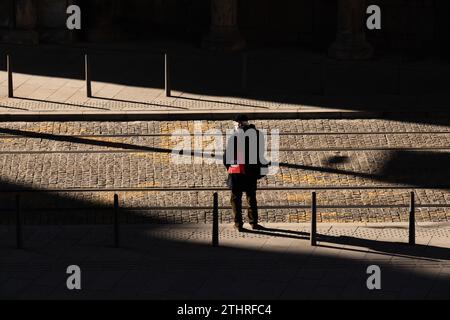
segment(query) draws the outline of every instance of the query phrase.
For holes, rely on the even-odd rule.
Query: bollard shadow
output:
[[[306,232],[291,230],[279,228],[269,228],[261,225],[260,227],[261,229],[259,230],[263,231],[273,233],[275,234],[280,233],[303,236],[310,237],[310,234]],[[256,231],[254,230],[249,230],[252,231]]]
[[[397,242],[365,239],[349,236],[336,236],[317,234],[317,241],[323,242],[316,246],[332,249],[366,253],[371,253],[381,255],[386,255],[405,258],[428,260],[432,261],[441,260],[450,260],[450,249],[419,244],[411,245],[405,242]],[[263,235],[276,237],[306,240],[310,240],[310,233],[298,231],[276,228],[268,228],[261,226],[261,230],[252,230],[244,228],[243,232],[253,234]],[[338,245],[366,248],[372,251],[360,249],[340,247],[337,247],[323,244],[324,242]]]
[[[262,228],[258,230],[254,230],[243,228],[242,232],[252,234],[264,235],[269,236],[284,238],[293,239],[308,240],[309,238],[309,233],[292,231],[290,230],[277,229],[269,228],[262,227]]]
[[[127,100],[120,99],[114,98],[109,98],[101,97],[93,95],[92,98],[95,99],[108,101],[126,103],[137,104],[141,105],[150,106],[155,106],[167,108],[178,109],[187,110],[190,109],[186,107],[174,106],[165,104],[161,104],[149,102],[143,102]]]
[[[346,156],[333,156],[326,159],[326,163],[329,165],[334,165],[339,164],[348,163],[351,161],[350,157]]]
[[[176,97],[179,99],[195,101],[204,102],[208,102],[216,104],[220,104],[236,106],[243,107],[249,107],[259,109],[269,109],[269,107],[263,106],[254,105],[246,103],[240,103],[230,102],[215,100],[200,98],[192,98],[181,95],[182,96]]]
[[[27,111],[30,110],[26,108],[14,107],[10,106],[0,105],[0,109],[1,108],[16,110],[20,110]]]
[[[4,134],[13,135],[31,138],[45,139],[49,140],[58,141],[68,142],[78,144],[82,144],[96,146],[129,150],[152,152],[167,153],[171,153],[172,149],[154,147],[150,147],[132,144],[109,141],[100,141],[95,139],[91,139],[72,136],[66,135],[60,135],[44,133],[29,131],[13,129],[4,128],[0,128],[0,133]],[[192,155],[196,155],[201,156],[197,152]]]
[[[67,142],[78,144],[97,146],[101,147],[135,151],[163,153],[171,154],[174,150],[167,148],[153,147],[133,144],[109,141],[105,141],[99,140],[94,137],[93,139],[86,138],[67,135],[61,135],[38,132],[4,128],[0,128],[0,134],[12,135],[33,138]],[[180,149],[180,155],[205,158],[215,158],[215,155],[207,152],[199,151],[194,150],[188,153],[187,153]]]
[[[352,248],[335,247],[323,244],[323,242],[332,244],[371,249],[368,253],[415,259],[436,260],[450,260],[450,248],[437,247],[419,244],[411,245],[406,242],[397,242],[377,240],[373,240],[353,237],[351,236],[334,236],[319,234],[317,234],[317,241],[322,242],[317,245],[321,247],[358,252],[366,252],[368,251]]]
[[[26,97],[14,96],[14,98],[26,101],[38,102],[47,103],[52,103],[67,106],[77,107],[90,109],[103,110],[110,110],[109,108],[99,107],[92,106],[80,104],[78,104],[63,102],[54,101],[31,98]],[[27,110],[29,109],[24,109]]]

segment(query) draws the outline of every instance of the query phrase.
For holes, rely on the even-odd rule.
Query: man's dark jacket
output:
[[[251,148],[250,143],[254,143],[254,141],[251,142],[249,138],[245,138],[245,174],[228,174],[227,185],[230,189],[237,188],[244,190],[256,190],[257,186],[257,180],[262,177],[261,170],[262,167],[267,166],[267,161],[263,158],[265,147],[264,143],[265,143],[263,134],[252,124],[251,124],[235,131],[228,141],[223,157],[223,162],[228,171],[228,169],[232,163],[227,163],[227,153],[232,160],[233,164],[237,164],[238,144],[238,135],[244,133],[249,133],[248,130],[254,130],[257,140],[256,145]],[[251,156],[249,152],[256,152],[256,155]],[[256,162],[249,162],[256,156]],[[233,144],[232,139],[236,142]],[[234,150],[232,150],[233,145],[234,145]]]

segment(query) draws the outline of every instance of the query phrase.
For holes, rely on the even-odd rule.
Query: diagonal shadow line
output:
[[[0,128],[0,133],[22,136],[32,138],[36,138],[52,140],[59,141],[98,146],[116,148],[137,150],[138,151],[147,151],[167,153],[171,153],[172,150],[163,148],[140,146],[131,144],[116,142],[94,140],[92,139],[82,138],[65,135],[60,135],[19,130],[14,129]]]
[[[20,110],[29,111],[29,109],[24,108],[14,107],[2,105],[0,105],[0,108],[12,109],[16,110]]]
[[[192,98],[180,96],[176,98],[188,100],[205,102],[214,103],[231,105],[236,106],[240,106],[256,108],[265,109],[269,109],[269,107],[252,105],[250,104],[241,103],[229,102],[220,101],[205,99]]]
[[[130,103],[144,105],[149,106],[153,106],[170,108],[186,110],[189,110],[189,108],[185,107],[183,107],[167,105],[152,103],[144,102],[132,101],[119,99],[113,98],[107,98],[95,96],[94,96],[91,98],[102,100],[113,101],[117,102]]]
[[[384,256],[386,255],[390,257],[396,257],[417,260],[435,262],[440,262],[440,261],[436,259],[432,259],[416,256],[398,254],[387,252],[368,251],[357,249],[347,248],[341,247],[337,247],[329,245],[317,244],[317,247],[327,248],[332,249],[349,251],[354,252],[367,253],[379,255]]]
[[[357,247],[367,248],[374,251],[367,252],[363,250],[331,246],[329,245],[318,244],[317,246],[332,249],[375,254],[380,255],[387,255],[402,258],[421,260],[426,261],[439,262],[439,259],[450,259],[450,250],[444,248],[434,247],[429,254],[423,252],[422,254],[418,253],[414,254],[410,253],[414,248],[414,252],[420,251],[430,247],[417,244],[412,248],[409,244],[405,243],[391,242],[344,236],[334,237],[336,236],[323,235],[317,234],[317,240],[319,241],[332,243],[334,244],[349,245]],[[262,230],[253,230],[243,229],[243,232],[285,238],[305,240],[310,240],[310,233],[289,230],[272,228],[268,228],[262,227]],[[289,234],[283,234],[278,232],[291,233]]]
[[[310,237],[290,234],[276,233],[272,232],[268,232],[262,231],[263,230],[268,230],[265,228],[261,230],[254,230],[245,229],[245,227],[242,232],[247,233],[263,235],[270,236],[285,238],[295,239],[308,240],[309,238]]]
[[[298,231],[283,229],[262,227],[262,229],[261,230],[269,232],[279,233],[277,232],[285,233],[302,236],[306,236],[309,240],[310,234],[311,233]]]
[[[49,103],[65,105],[65,106],[69,106],[83,108],[88,108],[92,109],[105,110],[109,111],[111,109],[106,108],[98,107],[83,105],[68,103],[64,102],[60,102],[44,100],[32,98],[20,97],[16,97],[16,96],[13,98],[30,101],[37,102]]]
[[[386,178],[381,175],[366,173],[358,172],[347,170],[338,169],[326,167],[322,167],[307,165],[293,164],[284,162],[280,162],[279,165],[283,167],[291,168],[296,169],[309,170],[321,172],[325,173],[342,174],[351,175],[374,180],[385,180],[383,179]]]
[[[400,257],[405,257],[409,258],[414,257],[420,258],[421,257],[425,259],[427,258],[435,260],[436,259],[450,260],[450,249],[435,247],[428,253],[424,252],[430,248],[426,245],[416,244],[412,246],[405,242],[391,242],[379,240],[373,240],[348,236],[341,236],[319,235],[318,233],[317,238],[318,241],[333,243],[334,244],[349,245],[357,247],[362,247],[392,255],[396,255]],[[376,253],[375,251],[370,253]]]
[[[151,152],[168,153],[172,153],[173,150],[165,148],[152,147],[142,146],[132,144],[116,142],[106,141],[102,141],[65,135],[59,135],[53,134],[28,131],[13,129],[4,128],[0,128],[0,133],[12,135],[25,136],[23,137],[35,138],[66,142],[106,147],[130,150],[142,151]],[[195,151],[191,151],[191,156],[202,157],[208,156],[213,157],[206,153]]]

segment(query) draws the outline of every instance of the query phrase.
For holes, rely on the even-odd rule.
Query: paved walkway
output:
[[[227,207],[220,211],[224,221],[230,221],[231,214],[228,191],[225,184],[226,176],[221,155],[212,163],[208,157],[195,157],[173,158],[172,151],[178,146],[182,138],[170,136],[179,130],[193,134],[196,127],[205,132],[214,129],[224,133],[232,126],[232,121],[205,121],[198,123],[191,121],[141,121],[133,122],[0,122],[0,191],[31,189],[38,193],[23,194],[22,201],[27,209],[38,209],[39,212],[26,212],[26,218],[36,223],[48,217],[58,219],[61,208],[85,210],[79,214],[65,214],[63,220],[69,224],[76,223],[80,218],[87,223],[110,218],[110,211],[90,212],[89,207],[111,207],[114,191],[119,193],[121,208],[147,209],[138,213],[124,214],[127,219],[156,218],[167,221],[202,222],[211,218],[212,193],[219,189],[219,205]],[[445,122],[428,123],[405,121],[357,119],[351,120],[262,120],[254,122],[259,129],[280,131],[279,171],[259,181],[258,199],[261,218],[269,222],[306,222],[310,220],[311,191],[316,189],[319,206],[332,206],[318,210],[319,222],[407,222],[410,191],[415,191],[417,221],[450,221],[450,194],[448,188],[450,179],[449,158],[450,133]],[[15,202],[11,194],[0,192],[0,211],[15,208]],[[14,211],[0,214],[0,222],[14,221]],[[202,145],[206,147],[213,144],[211,136],[204,136]],[[273,136],[267,136],[268,147],[272,148]],[[49,189],[57,192],[45,194],[41,192]],[[190,207],[190,211],[176,209]]]
[[[0,62],[0,114],[4,120],[6,116],[17,118],[64,115],[73,119],[81,116],[99,119],[122,119],[133,117],[155,119],[168,117],[184,119],[189,118],[228,119],[231,113],[240,112],[251,113],[259,117],[291,118],[302,117],[357,117],[390,113],[404,113],[418,112],[432,114],[448,111],[448,91],[445,85],[450,74],[450,67],[446,61],[403,61],[398,58],[387,57],[369,62],[341,62],[328,59],[322,55],[289,50],[250,51],[247,55],[247,67],[244,72],[242,54],[224,55],[211,55],[195,48],[181,48],[172,52],[172,97],[166,97],[164,91],[164,60],[163,51],[129,50],[125,47],[112,49],[104,48],[88,49],[91,55],[93,98],[87,98],[84,80],[84,48],[48,46],[28,47],[10,47],[0,46],[0,50],[12,52],[14,77],[14,99],[7,98],[7,77],[4,58]]]
[[[227,225],[220,225],[220,247],[211,247],[211,225],[207,224],[188,225],[128,225],[121,228],[121,249],[112,248],[112,227],[108,226],[26,226],[24,232],[24,250],[14,249],[14,227],[1,227],[0,297],[10,299],[44,298],[83,299],[124,299],[128,298],[147,299],[251,299],[369,298],[393,299],[410,298],[415,299],[450,298],[450,228],[448,224],[428,224],[417,227],[417,245],[412,247],[406,244],[408,235],[406,224],[373,225],[337,224],[333,225],[319,224],[319,244],[316,248],[309,245],[309,227],[304,224],[267,224],[266,230],[238,233]],[[66,288],[66,267],[77,264],[81,269],[81,291],[71,291]],[[381,290],[368,290],[366,283],[369,276],[366,271],[369,265],[378,265],[381,269]]]

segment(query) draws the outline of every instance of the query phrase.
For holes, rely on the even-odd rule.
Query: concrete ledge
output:
[[[248,115],[250,119],[259,119],[263,120],[278,119],[340,119],[383,118],[432,118],[448,116],[450,114],[443,112],[438,114],[424,111],[417,112],[409,111],[357,111],[334,109],[324,109],[306,110],[296,109],[255,111],[254,109],[248,110],[244,109],[240,110],[227,111],[213,110],[183,111],[122,111],[114,112],[110,111],[92,112],[41,112],[9,112],[0,114],[0,122],[13,121],[111,121],[128,121],[151,120],[159,121],[178,120],[229,120],[238,114],[244,113]]]

